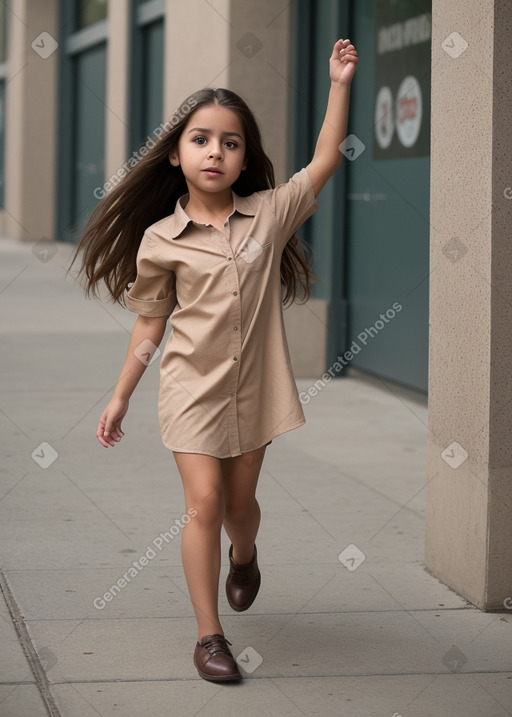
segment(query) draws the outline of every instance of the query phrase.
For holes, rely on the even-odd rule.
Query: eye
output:
[[[237,147],[238,145],[237,143],[231,140],[229,140],[225,143],[228,148],[229,149],[233,149]]]
[[[193,142],[199,144],[201,147],[205,142],[206,144],[206,140],[205,137],[199,136],[195,138],[194,138]]]

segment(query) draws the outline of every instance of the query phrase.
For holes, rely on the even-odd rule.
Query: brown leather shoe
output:
[[[250,563],[243,565],[239,565],[233,560],[232,555],[233,546],[231,544],[229,552],[230,570],[226,582],[226,593],[229,605],[236,611],[245,611],[252,605],[258,593],[261,582],[261,576],[257,562],[257,550],[255,544],[253,557]]]
[[[204,636],[196,645],[194,653],[194,664],[199,674],[203,679],[211,681],[236,681],[241,679],[241,675],[239,671],[238,666],[228,646],[232,644],[222,635],[218,634]]]

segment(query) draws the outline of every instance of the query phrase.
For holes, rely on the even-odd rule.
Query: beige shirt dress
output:
[[[171,451],[206,454],[219,458],[233,457],[269,444],[274,437],[304,424],[305,420],[292,370],[284,326],[280,266],[283,249],[293,234],[318,208],[307,170],[303,168],[282,185],[243,198],[233,193],[234,209],[221,232],[209,224],[199,224],[189,219],[184,208],[188,195],[179,198],[173,214],[153,224],[145,231],[137,256],[137,276],[125,294],[127,308],[144,317],[169,316],[172,329],[161,357],[158,412],[162,441]]]

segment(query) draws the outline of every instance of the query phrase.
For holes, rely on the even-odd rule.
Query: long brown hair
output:
[[[178,199],[189,191],[181,167],[171,166],[168,154],[176,147],[187,122],[197,109],[217,103],[232,110],[239,116],[245,131],[247,169],[242,172],[231,188],[239,196],[247,196],[255,192],[276,187],[272,163],[263,150],[260,131],[254,115],[241,97],[227,89],[204,88],[190,96],[163,127],[165,131],[147,147],[141,159],[126,169],[120,182],[100,200],[92,212],[75,252],[69,270],[82,250],[81,266],[76,278],[85,273],[86,279],[84,289],[87,296],[98,296],[97,285],[103,280],[113,301],[125,305],[123,294],[136,277],[136,257],[144,232],[149,226],[172,213]],[[303,303],[309,299],[311,281],[316,281],[310,263],[312,255],[308,246],[294,234],[288,241],[283,251],[280,268],[284,305],[291,304],[301,296]]]

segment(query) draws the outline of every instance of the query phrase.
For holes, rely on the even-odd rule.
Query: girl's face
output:
[[[169,153],[169,160],[173,166],[181,165],[188,187],[212,193],[222,192],[231,187],[246,166],[245,156],[246,150],[244,131],[241,120],[234,111],[219,105],[209,105],[196,110],[189,119],[180,137],[177,148]]]

